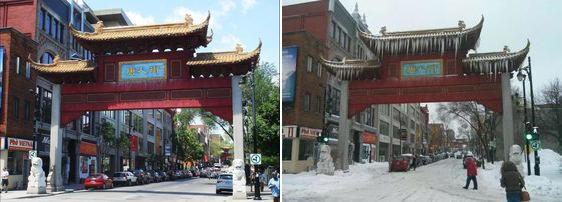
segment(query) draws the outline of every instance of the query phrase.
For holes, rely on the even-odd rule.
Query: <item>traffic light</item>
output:
[[[531,134],[532,134],[532,140],[538,140],[538,127],[535,126],[535,128],[534,126]]]
[[[527,122],[525,124],[525,139],[528,140],[532,140],[533,138],[533,129],[531,125],[531,123]]]
[[[317,137],[317,141],[320,143],[328,143],[328,141],[329,139],[327,134],[323,133],[319,134]]]

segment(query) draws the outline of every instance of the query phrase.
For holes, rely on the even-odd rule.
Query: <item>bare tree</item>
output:
[[[452,102],[454,103],[439,104],[436,112],[440,115],[438,119],[443,122],[449,123],[453,120],[458,120],[461,124],[471,128],[475,132],[474,137],[481,146],[477,148],[480,154],[484,154],[486,158],[489,153],[489,142],[493,136],[495,129],[499,124],[500,119],[498,118],[498,114],[490,112],[484,107],[476,102]]]
[[[562,81],[558,78],[554,78],[544,89],[540,91],[539,100],[542,104],[538,111],[538,125],[540,129],[539,134],[551,137],[557,142],[559,147],[562,148]]]

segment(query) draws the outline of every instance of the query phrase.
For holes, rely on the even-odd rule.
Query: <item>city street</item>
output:
[[[350,166],[349,172],[337,171],[333,176],[317,175],[313,172],[305,172],[297,174],[283,174],[283,201],[364,201],[368,199],[372,201],[471,201],[505,201],[505,191],[500,186],[500,171],[501,161],[494,164],[486,163],[486,169],[478,168],[478,190],[472,190],[473,184],[467,189],[461,188],[465,185],[466,171],[463,167],[460,159],[448,158],[406,172],[388,172],[388,162],[378,162],[370,164],[357,164]],[[526,186],[534,201],[558,201],[562,195],[562,184],[560,180],[562,176],[562,171],[559,164],[561,156],[549,150],[541,150],[544,162],[543,168],[545,172],[543,176],[525,176]]]
[[[127,187],[118,187],[106,190],[82,190],[72,193],[68,193],[51,196],[20,199],[1,199],[2,202],[31,201],[35,202],[84,201],[134,201],[138,202],[145,201],[204,201],[230,201],[232,196],[230,193],[220,194],[215,194],[215,189],[216,179],[198,178],[187,179],[142,185]]]

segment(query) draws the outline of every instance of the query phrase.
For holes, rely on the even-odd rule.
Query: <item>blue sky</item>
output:
[[[210,27],[214,33],[213,40],[207,48],[198,49],[196,52],[233,51],[237,43],[242,44],[245,51],[250,51],[256,48],[261,38],[263,44],[260,58],[260,62],[269,62],[275,64],[279,69],[279,2],[274,0],[218,0],[214,1],[204,0],[163,0],[159,1],[147,0],[84,0],[93,10],[115,8],[122,8],[126,13],[131,21],[137,25],[148,24],[172,22],[182,22],[186,13],[190,13],[194,19],[195,24],[202,22],[207,15],[208,10],[211,12],[211,20]]]

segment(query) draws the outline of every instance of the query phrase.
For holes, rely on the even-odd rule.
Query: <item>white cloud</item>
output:
[[[240,44],[245,48],[243,43],[241,42],[240,38],[236,37],[235,35],[229,34],[230,35],[223,36],[221,37],[220,42],[220,47],[216,47],[221,49],[217,50],[218,51],[224,51],[235,50],[236,44]]]
[[[256,0],[242,0],[243,12],[245,12],[254,6],[256,2]]]
[[[219,1],[219,3],[221,6],[221,10],[216,13],[215,14],[215,15],[220,16],[224,16],[228,15],[228,14],[232,9],[236,7],[236,3],[232,0],[223,0]]]
[[[132,22],[132,23],[136,25],[140,25],[155,24],[155,20],[153,16],[143,16],[140,14],[136,12],[132,11],[125,11],[125,12],[127,16]]]

